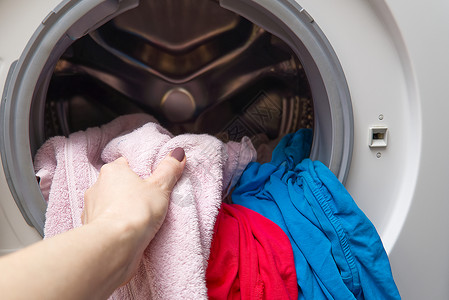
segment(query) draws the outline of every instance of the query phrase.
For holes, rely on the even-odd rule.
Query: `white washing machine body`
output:
[[[320,1],[302,0],[293,5],[310,23],[316,23],[331,45],[344,73],[352,104],[352,155],[343,179],[347,188],[358,204],[376,226],[388,253],[397,285],[404,299],[447,299],[449,295],[449,237],[446,232],[449,227],[449,218],[445,214],[449,209],[449,160],[445,154],[449,144],[445,129],[449,127],[449,101],[445,100],[448,82],[446,73],[449,68],[449,20],[446,16],[449,3],[443,0],[436,0],[423,4],[418,1],[366,0]],[[67,3],[59,4],[58,0],[35,1],[5,0],[0,3],[0,92],[3,95],[2,102],[6,101],[5,85],[15,84],[7,81],[8,73],[26,48],[31,51],[28,44],[37,28],[52,18]],[[10,174],[1,167],[0,179],[0,253],[5,254],[40,240],[42,235],[24,217],[15,200],[17,191],[12,191]],[[280,10],[280,6],[290,1],[254,1],[254,12],[259,4],[264,6],[265,18],[288,19],[292,9]],[[223,6],[236,11],[238,1],[220,1]],[[250,9],[246,8],[239,12],[249,19],[255,18]],[[24,145],[22,150],[30,156],[29,145]],[[14,188],[27,190],[28,185]],[[7,157],[2,155],[3,167]],[[251,2],[247,1],[247,7],[251,7]]]

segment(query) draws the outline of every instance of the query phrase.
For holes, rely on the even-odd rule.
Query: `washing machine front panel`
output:
[[[424,6],[418,1],[312,1],[305,0],[300,2],[318,22],[332,44],[339,57],[346,75],[352,98],[354,111],[354,155],[346,186],[360,206],[376,225],[387,249],[397,285],[404,299],[447,299],[449,292],[449,239],[446,232],[449,227],[449,218],[445,215],[449,207],[448,195],[449,161],[446,154],[449,143],[443,132],[448,125],[449,102],[444,100],[447,88],[447,80],[449,40],[449,21],[445,15],[449,5],[447,1],[433,1]],[[385,125],[388,129],[388,146],[384,148],[368,148],[368,127]]]
[[[34,1],[18,0],[6,0],[0,2],[0,37],[2,41],[0,44],[0,95],[3,95],[3,91],[8,73],[14,61],[18,60],[26,45],[35,31],[48,14],[59,4],[59,0]],[[18,208],[12,196],[3,171],[0,174],[0,255],[8,253],[36,241],[42,238],[35,229],[28,225]],[[1,165],[1,170],[3,170],[3,165]]]
[[[268,1],[256,1],[260,7],[271,7],[274,16],[288,15],[291,10],[284,7],[296,7],[301,13],[301,18],[308,18],[308,22],[318,24],[335,52],[342,67],[352,101],[354,138],[352,160],[347,179],[346,186],[357,202],[376,226],[389,254],[396,281],[404,299],[445,299],[449,294],[449,240],[445,231],[449,226],[449,219],[445,215],[449,208],[449,186],[446,182],[449,177],[449,161],[445,152],[449,143],[444,137],[444,129],[449,126],[449,102],[443,100],[447,89],[446,73],[449,68],[449,61],[446,56],[449,50],[449,22],[445,15],[449,4],[442,0],[437,0],[427,3],[424,12],[421,1],[367,1],[345,0],[336,2],[329,0],[317,1],[307,0],[295,2],[291,0],[278,2]],[[9,0],[0,2],[0,12],[9,11],[0,20],[0,37],[9,42],[0,44],[0,90],[4,87],[7,74],[13,62],[18,59],[34,31],[42,21],[52,17],[51,11],[59,1],[34,2]],[[12,196],[3,172],[1,172],[0,183],[1,200],[0,223],[0,248],[3,253],[16,249],[40,239],[40,235],[26,223]],[[258,19],[261,15],[258,6],[247,1],[222,1],[223,6],[230,8],[244,6],[249,18]],[[270,29],[288,40],[285,28],[292,25],[277,21]],[[18,21],[23,25],[14,30],[14,36],[7,30]],[[117,1],[108,1],[112,6]],[[268,13],[262,18],[270,18]]]
[[[344,69],[353,102],[354,116],[354,149],[351,169],[346,186],[358,204],[376,226],[388,252],[390,252],[401,229],[411,201],[411,194],[406,187],[414,185],[418,171],[418,162],[420,139],[420,106],[416,96],[416,84],[408,72],[411,68],[410,61],[401,40],[395,36],[399,29],[388,27],[394,25],[394,20],[380,13],[374,3],[367,1],[347,1],[336,3],[329,1],[304,1],[303,5],[322,27],[335,49]],[[378,127],[387,128],[385,147],[370,147],[371,129]]]
[[[449,5],[447,1],[439,0],[426,3],[424,11],[420,2],[388,1],[386,6],[396,20],[400,35],[405,44],[412,66],[410,74],[416,79],[417,87],[416,93],[420,102],[421,136],[418,177],[415,185],[406,188],[413,191],[412,204],[409,210],[402,230],[390,255],[393,269],[397,275],[397,284],[403,291],[403,299],[447,299],[449,295],[449,238],[447,231],[449,220],[447,213],[449,206],[448,195],[449,161],[446,156],[449,143],[445,130],[449,125],[447,114],[449,110],[449,103],[446,99],[447,87],[447,71],[449,67],[448,51],[449,47],[449,22],[447,15]],[[430,18],[421,20],[424,14]]]

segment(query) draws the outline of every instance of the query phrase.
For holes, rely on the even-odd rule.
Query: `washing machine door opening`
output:
[[[65,1],[52,11],[39,27],[20,58],[11,68],[5,87],[1,109],[2,119],[1,147],[2,159],[9,186],[18,206],[27,222],[43,234],[46,205],[34,175],[32,157],[45,140],[54,135],[67,135],[72,132],[103,124],[119,115],[136,112],[146,112],[153,115],[168,129],[175,134],[186,132],[212,134],[224,140],[238,140],[244,135],[250,136],[256,145],[277,140],[287,133],[303,128],[312,128],[315,134],[310,158],[323,161],[343,183],[348,173],[352,152],[353,125],[351,101],[343,71],[331,46],[311,16],[294,1],[284,0],[275,2],[267,0],[248,1],[224,0],[219,2],[208,0],[146,1],[87,0],[83,1]]]

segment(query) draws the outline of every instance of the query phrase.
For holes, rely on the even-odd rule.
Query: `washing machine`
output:
[[[143,111],[154,115],[174,133],[190,132],[215,134],[226,140],[249,135],[255,144],[267,145],[298,128],[313,128],[314,136],[311,157],[325,163],[344,184],[360,207],[376,226],[389,256],[395,280],[403,299],[449,299],[449,216],[449,161],[448,154],[449,103],[447,96],[449,61],[449,20],[446,16],[449,6],[448,1],[386,0],[128,0],[47,0],[43,1],[1,0],[0,5],[0,147],[1,151],[0,192],[0,254],[7,254],[42,239],[46,205],[33,170],[33,156],[45,140],[54,135],[64,135],[106,122],[121,114]]]

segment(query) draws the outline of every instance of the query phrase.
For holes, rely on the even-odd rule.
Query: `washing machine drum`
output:
[[[156,117],[162,125],[175,134],[187,132],[212,134],[223,140],[239,140],[245,135],[251,137],[255,146],[277,140],[286,134],[302,128],[313,128],[314,140],[310,156],[323,162],[344,182],[349,168],[352,146],[352,111],[348,88],[339,62],[329,43],[311,16],[294,1],[248,0],[225,0],[218,2],[210,0],[173,0],[169,1],[149,0],[86,0],[82,1],[64,1],[50,13],[37,30],[19,60],[11,67],[5,88],[1,110],[1,150],[3,164],[11,191],[25,219],[42,234],[46,204],[41,194],[34,175],[32,159],[37,149],[49,138],[56,135],[68,135],[72,132],[103,124],[120,115],[137,112],[146,112]]]

